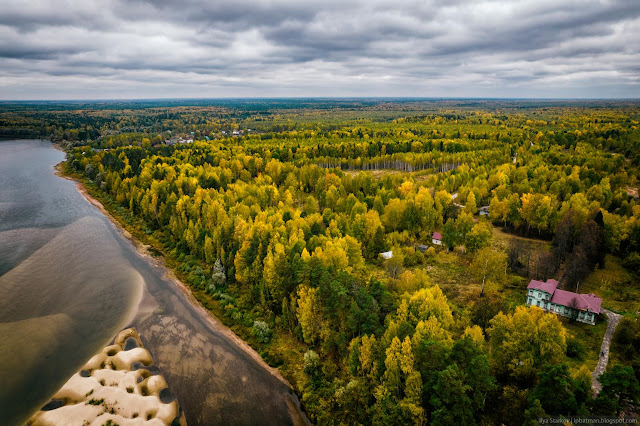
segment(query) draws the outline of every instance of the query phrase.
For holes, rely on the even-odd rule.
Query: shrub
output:
[[[257,340],[263,343],[268,343],[271,337],[272,332],[266,322],[255,320],[253,326],[253,333]]]
[[[313,376],[317,374],[321,368],[320,359],[317,353],[312,350],[308,350],[304,355],[304,365],[303,369],[306,374],[310,376]]]
[[[638,273],[639,270],[640,272],[640,254],[636,252],[632,252],[624,259],[623,264],[626,268],[633,272]]]
[[[618,325],[613,337],[613,344],[617,352],[624,358],[630,360],[635,358],[640,347],[640,323],[636,320],[629,318],[623,318]]]
[[[579,340],[575,338],[569,338],[567,341],[567,345],[566,354],[568,357],[573,358],[579,360],[583,360],[585,355],[585,348]]]

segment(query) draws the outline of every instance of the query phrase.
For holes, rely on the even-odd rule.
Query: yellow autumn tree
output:
[[[536,194],[527,193],[522,195],[521,200],[521,206],[518,210],[522,219],[527,225],[528,230],[532,227],[540,231],[548,229],[551,223],[552,214],[556,211],[555,210],[552,204],[552,200],[550,196],[536,193]]]
[[[513,314],[506,315],[501,312],[492,319],[488,330],[495,366],[500,373],[506,373],[517,379],[533,380],[540,367],[548,363],[561,363],[564,359],[566,348],[566,338],[567,334],[565,329],[555,314],[547,313],[537,307],[518,306]]]
[[[474,325],[470,327],[466,327],[464,333],[463,332],[463,337],[468,337],[477,344],[482,345],[485,343],[484,335],[481,328],[477,325]]]
[[[297,317],[302,329],[303,337],[304,341],[309,344],[315,344],[321,335],[323,318],[320,302],[316,289],[309,287],[305,285],[301,285],[298,289],[297,312]]]
[[[477,204],[475,195],[473,191],[470,191],[468,196],[467,197],[465,208],[465,212],[469,213],[469,214],[473,215],[477,213]]]
[[[408,319],[410,323],[417,325],[419,321],[423,321],[428,320],[430,316],[434,316],[446,330],[453,324],[453,316],[446,297],[443,293],[439,286],[435,285],[428,288],[424,288],[417,291],[409,296],[405,296],[408,306]]]
[[[443,346],[450,349],[453,345],[453,340],[450,332],[444,329],[438,320],[435,316],[431,316],[425,321],[420,321],[417,325],[412,340],[412,344],[416,347],[423,341],[432,341],[442,345]]]

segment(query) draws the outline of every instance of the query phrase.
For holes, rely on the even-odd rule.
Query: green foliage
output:
[[[623,367],[619,365],[614,365],[612,369],[602,374],[598,379],[602,386],[602,389],[596,399],[595,404],[596,410],[601,414],[620,416],[621,411],[626,410],[633,413],[638,407],[638,403],[640,396],[640,385],[632,367]]]
[[[547,313],[536,307],[521,307],[516,308],[514,315],[505,315],[501,312],[491,320],[491,327],[488,331],[491,341],[491,346],[497,349],[494,359],[494,365],[498,373],[521,385],[530,385],[534,383],[537,374],[543,366],[549,363],[557,363],[563,361],[566,351],[566,332],[556,315]]]
[[[583,360],[585,356],[585,348],[583,344],[578,339],[574,338],[568,338],[567,341],[567,348],[566,353],[568,357],[573,358],[579,360]]]
[[[256,338],[262,343],[268,343],[270,340],[272,335],[272,331],[266,322],[255,320],[253,326],[253,333]]]
[[[566,364],[552,364],[545,367],[539,374],[539,381],[533,393],[533,397],[541,403],[542,407],[546,413],[554,415],[561,415],[568,416],[577,413],[578,405],[574,392],[574,384]]]
[[[623,318],[622,319],[617,326],[613,338],[613,346],[615,351],[624,359],[629,361],[640,358],[640,323],[637,319]]]
[[[548,418],[543,408],[541,403],[538,399],[534,399],[530,405],[525,412],[524,420],[524,426],[537,426],[541,423],[540,419]]]
[[[466,236],[465,245],[470,252],[475,252],[485,247],[489,246],[492,234],[492,229],[491,225],[485,222],[481,222],[476,224]]]
[[[628,269],[633,272],[638,273],[640,272],[640,254],[637,252],[631,252],[624,260],[623,265]]]
[[[192,288],[217,301],[223,315],[250,329],[261,346],[269,349],[288,338],[290,355],[286,364],[312,420],[319,423],[369,424],[528,424],[546,414],[580,413],[587,406],[585,384],[570,377],[564,363],[566,355],[578,360],[584,352],[554,315],[520,306],[512,313],[497,287],[508,287],[507,264],[516,271],[523,255],[510,247],[508,257],[494,240],[493,226],[482,217],[476,220],[478,206],[490,205],[489,220],[511,232],[554,241],[548,258],[539,255],[536,273],[546,275],[563,269],[568,283],[582,280],[592,269],[603,266],[606,251],[627,257],[627,267],[634,268],[640,245],[640,204],[627,192],[638,184],[638,108],[627,104],[594,109],[552,105],[520,107],[479,103],[475,110],[423,103],[401,104],[369,101],[340,110],[320,100],[310,106],[291,101],[278,108],[251,104],[240,108],[222,101],[221,105],[195,105],[185,109],[165,107],[162,118],[150,107],[137,110],[100,109],[82,119],[69,110],[42,112],[31,128],[44,123],[56,139],[69,141],[68,167],[94,181],[123,216],[141,221],[147,233],[161,240]],[[426,256],[413,248],[430,243],[433,231],[441,231],[445,248],[472,253],[471,269],[455,264],[474,283],[482,284],[481,297],[466,306],[453,306],[430,268],[443,255],[458,263],[458,256],[428,249]],[[633,403],[634,381],[617,371],[606,377],[597,409],[609,413]],[[633,360],[636,332],[623,322],[613,344]],[[196,142],[164,146],[161,141],[193,133]],[[237,127],[254,130],[232,138],[227,131]],[[383,261],[378,254],[392,249],[394,257]]]

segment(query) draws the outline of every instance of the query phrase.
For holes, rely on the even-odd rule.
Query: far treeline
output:
[[[365,103],[281,105],[260,109],[254,105],[149,106],[136,109],[39,110],[26,108],[3,113],[3,125],[12,128],[25,115],[33,129],[45,122],[69,150],[67,172],[83,176],[91,190],[123,220],[169,257],[202,303],[219,315],[291,380],[313,422],[321,424],[535,424],[546,416],[594,415],[633,416],[640,396],[640,332],[637,297],[640,292],[640,202],[637,197],[640,160],[640,105],[631,102],[594,104],[479,101],[379,101]],[[573,291],[612,262],[630,277],[616,306],[629,307],[615,337],[610,366],[599,379],[603,389],[594,397],[590,380],[603,334],[588,342],[589,327],[524,305],[528,279],[558,278],[563,288]],[[167,139],[191,135],[194,143],[164,144]],[[434,231],[442,233],[442,247],[431,244]],[[54,123],[59,113],[68,123]],[[231,130],[244,130],[231,138]]]

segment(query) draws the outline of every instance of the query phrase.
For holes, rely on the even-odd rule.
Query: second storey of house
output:
[[[533,306],[537,306],[545,309],[548,308],[550,301],[552,297],[552,294],[540,289],[529,288],[527,296],[527,304]]]

